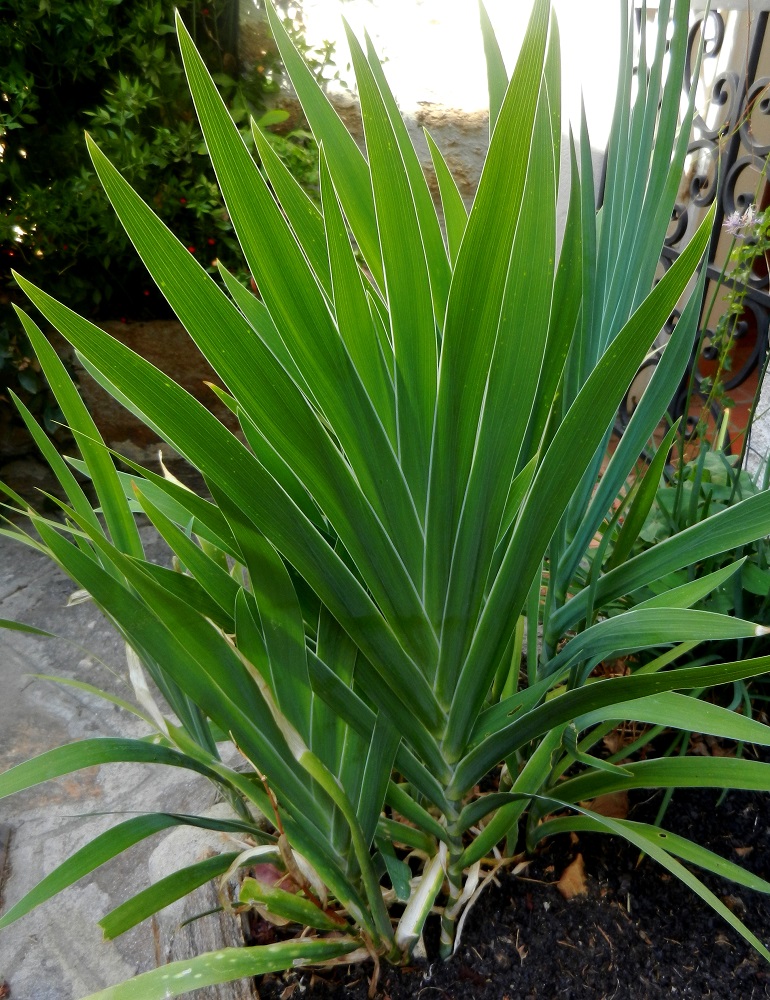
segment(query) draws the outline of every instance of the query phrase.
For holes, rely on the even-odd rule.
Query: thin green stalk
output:
[[[448,959],[453,953],[457,923],[465,897],[464,892],[465,870],[459,863],[463,853],[463,832],[458,822],[462,804],[460,800],[453,804],[453,813],[447,816],[447,855],[446,864],[447,898],[441,917],[441,926],[439,952],[442,959]]]
[[[398,923],[395,934],[395,944],[402,957],[409,959],[422,932],[425,922],[444,883],[445,849],[440,849],[425,868],[416,887],[413,888],[410,898]]]

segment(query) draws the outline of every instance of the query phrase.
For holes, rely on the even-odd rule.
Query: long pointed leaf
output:
[[[315,964],[341,957],[356,950],[361,944],[356,938],[330,938],[323,939],[307,938],[244,948],[230,948],[204,954],[192,959],[174,962],[125,982],[90,995],[83,1000],[166,1000],[209,986],[250,978],[272,972]]]
[[[158,813],[129,819],[98,836],[56,868],[15,904],[0,919],[0,929],[7,926],[130,847],[156,833],[181,825],[191,825],[209,829],[229,829],[228,823],[197,817],[163,813]]]
[[[300,100],[306,117],[319,144],[323,143],[333,179],[340,193],[343,209],[376,283],[383,288],[381,255],[369,172],[365,158],[313,76],[285,29],[272,3],[268,1],[266,8],[271,30],[285,67]]]
[[[353,637],[387,685],[433,728],[439,725],[442,717],[430,688],[425,684],[418,698],[410,698],[405,689],[421,682],[414,677],[414,666],[366,592],[339,557],[252,456],[199,402],[143,359],[18,276],[20,284],[42,312],[60,329],[81,353],[89,357],[108,382],[130,392],[138,409],[162,430],[169,443],[222,489],[246,520],[258,524],[278,549],[309,583]]]
[[[216,877],[225,873],[239,856],[239,852],[228,852],[211,857],[179,870],[155,883],[147,889],[137,894],[101,918],[99,924],[107,940],[113,939],[177,900]]]
[[[684,290],[704,251],[710,234],[711,217],[707,216],[686,249],[610,346],[589,378],[555,436],[537,473],[516,525],[496,580],[481,616],[458,685],[449,722],[453,752],[457,752],[472,727],[472,721],[490,686],[494,670],[507,640],[504,627],[523,605],[529,587],[548,544],[575,489],[581,480],[584,467],[582,460],[594,452],[603,438],[620,401],[621,387],[629,383],[649,346],[650,331],[659,329]]]
[[[486,62],[489,99],[489,128],[491,137],[502,106],[508,86],[508,76],[498,41],[484,4],[480,1],[479,5],[480,19]]]
[[[684,566],[694,565],[715,554],[737,548],[766,534],[770,528],[770,493],[764,492],[747,498],[674,535],[602,576],[597,584],[596,601],[605,602],[631,592]],[[575,621],[585,614],[585,595],[579,592],[558,614],[560,627],[570,621]]]
[[[519,218],[527,173],[530,140],[536,115],[548,33],[549,0],[538,0],[494,133],[453,275],[442,344],[436,422],[433,438],[426,549],[426,601],[432,620],[440,621],[446,593],[453,542],[470,471],[489,372],[496,341],[509,266],[509,255]]]
[[[392,445],[397,443],[395,403],[392,383],[384,356],[379,348],[380,341],[363,282],[328,169],[322,146],[320,172],[326,241],[336,319],[339,332],[349,351],[351,358],[384,425]]]
[[[455,180],[442,154],[430,134],[425,129],[425,134],[438,184],[442,205],[447,237],[447,245],[451,263],[453,267],[456,263],[460,247],[465,230],[468,214]]]
[[[765,673],[770,665],[770,656],[732,663],[681,669],[651,674],[612,678],[569,691],[533,709],[520,717],[514,714],[511,721],[487,735],[457,766],[450,790],[452,794],[464,794],[492,767],[530,741],[591,711],[596,711],[605,706],[611,706],[621,716],[623,702],[674,689],[688,689],[720,684]]]
[[[431,284],[426,253],[408,171],[402,155],[395,154],[399,140],[371,67],[350,29],[346,28],[360,97],[383,262],[385,286],[395,358],[397,427],[399,458],[419,513],[425,510],[431,434],[435,404],[437,372],[437,335],[431,300]],[[431,201],[429,207],[447,273],[446,255]],[[416,159],[408,135],[404,140],[402,120],[398,115],[403,139]],[[424,178],[420,169],[421,182],[429,199]]]
[[[49,384],[54,391],[84,458],[88,461],[95,487],[113,540],[121,549],[134,555],[141,556],[143,551],[136,525],[122,498],[122,494],[114,464],[105,446],[90,414],[78,394],[60,359],[35,323],[22,310],[16,309],[44,371]]]
[[[327,294],[331,289],[322,213],[317,206],[294,177],[278,155],[259,126],[252,119],[252,132],[263,167],[280,204],[287,216],[316,276]]]
[[[450,704],[471,634],[469,624],[477,618],[488,583],[488,567],[493,555],[520,449],[523,444],[544,359],[554,287],[554,266],[556,247],[556,191],[555,164],[547,95],[547,81],[544,75],[532,138],[528,173],[501,308],[501,314],[474,449],[474,455],[456,534],[440,637],[441,648],[436,685],[440,702]]]
[[[367,33],[366,38],[366,54],[368,63],[390,121],[406,171],[422,238],[429,273],[435,320],[440,331],[443,327],[451,275],[437,214],[424,171],[394,97],[391,91],[380,60]],[[367,139],[367,147],[370,159],[370,169],[373,169],[372,153]]]
[[[204,764],[187,755],[156,742],[113,738],[94,738],[80,741],[53,749],[9,769],[0,775],[0,798],[75,771],[103,763],[128,762],[163,764],[189,769],[216,780],[215,773]]]

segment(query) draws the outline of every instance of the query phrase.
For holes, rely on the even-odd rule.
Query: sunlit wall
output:
[[[341,74],[349,58],[340,17],[344,16],[361,38],[366,27],[380,55],[387,60],[386,73],[405,114],[427,102],[467,111],[476,111],[487,107],[486,79],[477,0],[305,0],[302,5],[308,30],[308,41],[335,40]],[[593,146],[604,146],[609,129],[618,64],[619,0],[555,0],[562,35],[565,112],[574,118],[578,114],[581,88],[585,95]],[[532,0],[487,0],[486,6],[496,30],[509,70],[513,65],[521,43]]]

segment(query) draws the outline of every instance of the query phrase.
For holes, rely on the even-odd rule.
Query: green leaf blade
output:
[[[361,945],[357,939],[342,937],[279,942],[275,944],[242,948],[230,948],[204,954],[190,960],[174,962],[118,985],[104,989],[88,996],[83,1000],[167,1000],[202,988],[283,970],[334,960],[354,951]]]
[[[54,391],[84,458],[88,461],[95,487],[111,534],[115,542],[122,550],[141,557],[143,550],[134,519],[125,502],[113,461],[90,414],[78,394],[62,362],[40,330],[24,312],[17,308],[17,312],[44,371],[49,384]],[[85,511],[85,506],[79,496],[75,493],[75,502]],[[93,519],[92,511],[88,516]]]
[[[224,874],[239,856],[236,851],[217,855],[203,860],[179,870],[155,883],[111,911],[98,921],[106,940],[112,940],[169,905],[220,875]]]
[[[449,723],[452,734],[453,752],[457,752],[469,733],[490,683],[505,640],[504,625],[521,608],[547,546],[583,475],[585,459],[594,454],[610,426],[624,390],[635,373],[649,346],[650,331],[660,329],[686,287],[705,250],[710,235],[712,218],[709,214],[683,253],[609,347],[583,387],[556,434],[539,468],[523,506],[496,579],[479,620],[461,675]]]
[[[383,259],[384,277],[395,360],[399,458],[419,512],[425,509],[431,435],[436,396],[437,368],[437,334],[434,320],[428,262],[408,172],[400,151],[398,138],[373,72],[355,37],[348,27],[347,32],[360,95],[378,229]],[[440,242],[440,253],[446,265],[446,256],[436,221],[435,226]],[[436,216],[431,202],[430,211],[434,220]]]
[[[132,846],[159,832],[181,825],[187,825],[198,818],[158,813],[126,820],[95,838],[51,872],[0,918],[0,929],[4,928]],[[201,818],[195,825],[205,826],[207,821]]]
[[[369,171],[365,158],[318,84],[291,40],[272,3],[266,5],[270,27],[288,74],[300,100],[305,114],[318,143],[324,145],[332,176],[342,199],[343,209],[378,287],[383,288],[381,255]]]
[[[442,343],[427,522],[426,597],[431,619],[440,622],[450,569],[452,546],[473,458],[477,429],[496,339],[509,264],[509,258],[524,195],[530,140],[535,122],[547,41],[549,12],[548,0],[538,0],[495,130],[454,270]]]

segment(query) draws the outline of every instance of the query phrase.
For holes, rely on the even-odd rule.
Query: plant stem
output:
[[[446,874],[448,885],[447,901],[442,914],[439,953],[442,959],[448,959],[453,952],[457,921],[465,900],[463,870],[461,862],[464,848],[462,834],[459,824],[459,817],[462,804],[459,800],[452,804],[454,812],[448,817],[447,830],[448,836]]]
[[[395,936],[395,944],[404,959],[409,958],[422,932],[426,920],[435,899],[442,887],[444,880],[445,849],[440,844],[439,851],[427,865],[418,884],[414,889],[398,923]]]

